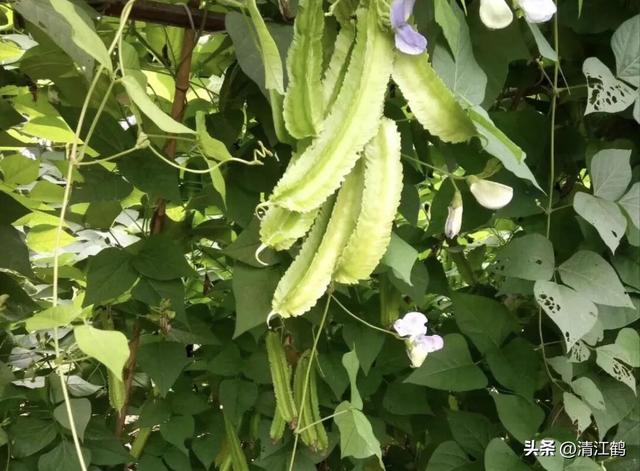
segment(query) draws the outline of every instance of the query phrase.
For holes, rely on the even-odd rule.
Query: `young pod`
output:
[[[425,52],[419,55],[397,54],[393,70],[393,79],[398,85],[403,95],[406,99],[415,117],[426,130],[447,142],[463,142],[476,135],[475,127],[463,109],[458,103],[454,95],[437,75],[429,63],[428,54]]]
[[[317,136],[300,157],[286,171],[274,189],[270,201],[275,204],[293,211],[307,212],[319,207],[338,188],[357,160],[365,144],[375,135],[383,109],[384,99],[393,62],[393,42],[390,35],[378,27],[376,8],[370,8],[358,12],[356,43],[340,91]]]
[[[226,438],[233,471],[249,471],[249,469],[245,454],[242,450],[241,444],[234,425],[223,411]]]
[[[338,262],[334,275],[336,281],[347,284],[353,284],[369,277],[384,255],[390,242],[392,226],[400,201],[402,189],[402,172],[400,135],[394,121],[383,117],[377,134],[366,146],[364,152],[364,187],[361,208],[355,228]]]
[[[291,388],[291,368],[287,360],[284,349],[279,336],[276,332],[271,331],[266,334],[266,346],[276,401],[276,405],[281,417],[287,422],[293,422],[297,415],[296,409]]]
[[[354,228],[360,210],[364,176],[363,166],[359,161],[352,172],[349,174],[339,192],[332,210],[330,206],[324,207],[300,252],[280,281],[276,289],[272,303],[272,312],[284,317],[298,316],[310,310],[325,292],[330,283],[337,262]],[[331,216],[326,224],[327,214],[331,209]]]
[[[321,450],[328,447],[328,439],[325,429],[319,421],[321,420],[319,409],[315,368],[311,363],[310,351],[305,351],[299,359],[296,369],[294,379],[294,391],[296,402],[300,407],[299,422],[297,428],[301,430],[300,434],[304,443],[315,450]],[[308,381],[307,378],[307,372],[309,372]]]
[[[111,406],[116,412],[120,413],[125,403],[125,398],[126,394],[124,382],[117,377],[111,370],[108,370],[107,383],[109,398],[109,402]]]
[[[279,442],[283,437],[287,423],[282,416],[279,411],[278,407],[276,406],[271,424],[270,431],[270,437],[274,444],[275,443]]]
[[[321,79],[323,60],[323,48],[324,16],[322,0],[303,0],[298,2],[298,9],[294,24],[294,34],[287,58],[287,67],[289,82],[284,100],[284,118],[287,129],[291,135],[297,139],[303,139],[317,134],[324,116],[324,106],[322,94],[317,93],[321,85]]]

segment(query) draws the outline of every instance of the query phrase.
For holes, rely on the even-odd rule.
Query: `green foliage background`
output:
[[[170,118],[184,29],[102,16],[81,0],[20,0],[0,4],[0,461],[11,471],[81,470],[76,449],[80,448],[88,469],[187,470],[224,469],[420,470],[633,470],[640,464],[640,423],[635,374],[639,364],[640,242],[640,6],[633,0],[559,0],[557,17],[535,29],[519,18],[503,31],[489,31],[478,19],[478,1],[419,0],[414,14],[417,27],[428,39],[432,66],[461,102],[483,108],[495,125],[465,144],[447,144],[425,131],[414,119],[397,87],[389,85],[384,115],[396,121],[402,137],[404,187],[391,245],[371,280],[351,287],[337,285],[309,314],[271,324],[281,335],[291,364],[317,340],[316,374],[321,416],[337,416],[325,422],[331,446],[322,454],[295,442],[292,430],[277,444],[268,437],[275,404],[264,341],[273,290],[297,250],[255,254],[260,244],[256,206],[268,196],[286,167],[296,144],[277,135],[255,29],[241,1],[201,2],[211,15],[223,15],[227,30],[210,34],[197,27],[183,125]],[[454,190],[447,175],[478,175],[498,158],[504,166],[490,178],[515,188],[512,203],[496,212],[480,207],[463,184],[464,218],[460,237],[446,240],[443,226]],[[430,332],[444,336],[444,350],[430,354],[421,368],[411,370],[403,342],[386,331],[392,320],[411,310],[427,314]],[[627,457],[562,459],[524,457],[523,441],[544,439],[626,441]],[[283,59],[290,46],[296,4],[269,0],[258,5]],[[118,427],[119,382],[124,367],[131,384],[126,425]],[[324,40],[326,63],[332,51],[339,23],[327,15]],[[193,137],[198,115],[211,138],[207,146]],[[175,132],[178,158],[172,162],[166,145]],[[78,446],[74,444],[67,409],[73,413]],[[128,341],[137,354],[130,364]]]

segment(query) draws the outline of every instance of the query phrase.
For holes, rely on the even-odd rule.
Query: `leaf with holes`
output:
[[[575,395],[568,392],[563,392],[563,399],[566,413],[576,426],[579,435],[591,425],[591,411],[589,407]]]
[[[534,287],[534,292],[537,302],[554,322],[562,332],[568,350],[570,350],[576,342],[590,331],[597,321],[598,312],[596,306],[579,293],[568,287],[551,282],[537,281]]]
[[[583,72],[587,80],[588,86],[588,100],[585,115],[597,112],[615,113],[623,111],[633,103],[636,98],[637,92],[631,87],[625,83],[615,78],[615,77],[606,65],[601,62],[598,58],[590,57],[583,64]]]
[[[493,269],[496,273],[508,277],[512,277],[535,281],[540,280],[546,281],[550,279],[553,274],[555,266],[555,261],[552,243],[546,238],[539,234],[530,234],[522,237],[516,238],[500,249],[496,257],[496,262]]]
[[[595,252],[582,250],[577,252],[560,266],[558,270],[563,282],[577,291],[582,296],[598,304],[603,304],[609,306],[628,307],[635,308],[627,294],[615,271],[607,261]]]
[[[612,252],[614,253],[626,231],[627,222],[618,205],[612,202],[583,192],[578,192],[574,198],[574,208],[576,212],[588,222],[595,227],[602,239]]]

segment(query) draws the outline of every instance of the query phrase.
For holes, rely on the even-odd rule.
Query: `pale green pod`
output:
[[[375,134],[382,114],[385,94],[393,62],[393,42],[390,34],[381,30],[378,26],[376,8],[358,12],[358,29],[356,42],[341,89],[335,102],[323,124],[320,132],[314,141],[286,171],[274,189],[271,199],[272,203],[294,211],[307,212],[319,207],[338,187],[357,161],[364,146]]]
[[[337,35],[333,52],[330,59],[322,81],[322,90],[325,109],[330,109],[337,97],[345,76],[349,62],[349,58],[354,44],[355,36],[355,29],[351,26],[347,26],[342,28]]]
[[[270,428],[270,432],[269,432],[271,440],[275,443],[280,441],[283,438],[287,423],[286,422],[280,413],[277,407],[276,407]]]
[[[428,54],[425,52],[419,55],[397,54],[393,70],[393,80],[398,84],[414,115],[424,128],[432,134],[447,142],[460,142],[465,141],[476,135],[475,127],[452,93],[438,76],[429,63]]]
[[[284,100],[284,118],[287,129],[294,138],[301,139],[316,135],[319,130],[324,114],[324,103],[320,93],[323,58],[323,48],[324,16],[322,0],[303,0],[298,3],[298,10],[294,25],[294,33],[293,40],[288,52],[287,61],[287,67],[289,82]]]
[[[306,213],[301,213],[292,211],[276,206],[270,206],[261,221],[260,232],[261,243],[266,246],[271,247],[276,250],[287,250],[300,238],[304,236],[310,229],[317,215],[318,210],[314,210]]]
[[[329,9],[329,14],[334,16],[342,28],[346,27],[351,25],[352,18],[359,4],[359,0],[330,0],[331,5]]]
[[[291,387],[291,368],[288,363],[284,349],[279,336],[276,332],[271,331],[266,334],[265,342],[276,401],[276,405],[280,415],[285,421],[290,422],[294,421],[297,416],[296,406],[293,397],[293,393]]]
[[[364,182],[364,166],[358,162],[345,180],[339,192],[328,223],[324,223],[331,206],[324,206],[309,236],[305,241],[300,252],[277,286],[272,303],[272,312],[283,317],[299,316],[311,309],[325,292],[330,283],[337,261],[354,229],[360,209]]]
[[[364,182],[361,210],[355,228],[338,262],[333,278],[340,283],[353,284],[369,277],[384,255],[390,242],[392,226],[400,203],[402,188],[401,140],[395,122],[383,117],[378,133],[365,147],[363,160],[365,165]]]
[[[309,425],[313,423],[313,413],[311,405],[311,376],[316,374],[312,369],[307,387],[305,395],[304,387],[306,379],[306,373],[310,363],[310,352],[308,349],[299,357],[294,376],[294,396],[299,408],[300,412],[298,419],[297,429],[302,431],[295,433],[299,433],[303,443],[312,448],[316,449],[319,437],[317,436],[315,427]],[[314,381],[314,388],[316,386]]]

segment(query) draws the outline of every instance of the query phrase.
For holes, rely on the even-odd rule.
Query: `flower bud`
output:
[[[462,223],[463,209],[462,198],[460,193],[457,189],[448,208],[448,216],[445,223],[445,236],[450,239],[456,236],[460,231]]]
[[[467,180],[470,189],[473,195],[479,204],[489,209],[500,209],[507,205],[511,200],[513,196],[513,190],[511,187],[495,182],[478,178],[474,176],[469,176]]]
[[[505,1],[506,0],[480,0],[480,6],[479,13],[482,21],[489,29],[502,29],[508,26],[513,20],[513,13]]]
[[[550,20],[557,11],[557,7],[553,0],[519,0],[518,2],[520,7],[524,13],[526,21],[529,23],[542,23]]]

